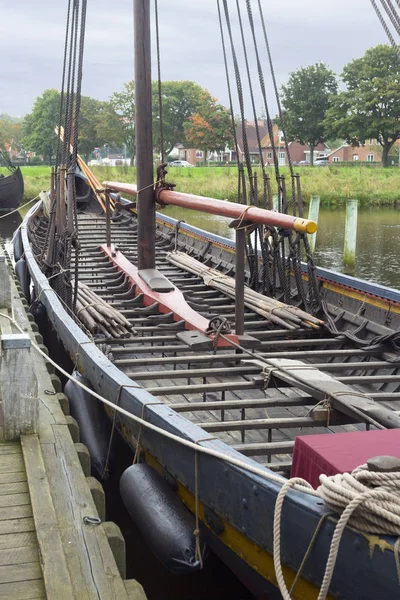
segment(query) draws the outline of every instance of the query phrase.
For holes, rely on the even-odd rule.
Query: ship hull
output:
[[[22,174],[19,167],[9,175],[0,178],[0,212],[6,212],[17,209],[22,202],[24,190],[24,184]]]

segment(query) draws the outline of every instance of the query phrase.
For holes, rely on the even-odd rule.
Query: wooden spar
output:
[[[137,182],[139,191],[137,204],[138,214],[138,236],[137,241],[138,269],[155,269],[155,234],[156,230],[155,211],[155,195],[153,185],[153,153],[152,130],[152,103],[151,58],[150,13],[150,3],[142,0],[134,0],[134,34],[135,62],[135,113]]]
[[[244,219],[256,223],[265,224],[306,233],[314,233],[318,227],[315,222],[302,218],[259,208],[254,206],[244,206],[240,204],[222,200],[177,192],[169,190],[161,190],[159,197],[164,204],[178,206],[221,216],[229,217],[233,219]],[[137,186],[133,184],[107,181],[103,185],[108,189],[132,195],[137,195]]]

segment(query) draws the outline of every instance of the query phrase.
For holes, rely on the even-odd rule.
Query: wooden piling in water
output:
[[[346,207],[345,237],[344,244],[343,263],[345,272],[350,274],[354,272],[355,269],[356,257],[357,222],[358,208],[358,200],[351,199],[347,200]]]
[[[314,221],[318,224],[319,211],[320,205],[320,196],[312,196],[309,207],[308,218]],[[316,239],[317,231],[312,234],[308,234],[308,238],[311,252],[314,252],[316,243]]]

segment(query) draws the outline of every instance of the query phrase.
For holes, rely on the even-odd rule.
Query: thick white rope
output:
[[[357,528],[373,533],[383,533],[400,536],[400,506],[398,500],[400,488],[400,473],[377,473],[368,471],[366,465],[356,468],[351,475],[346,473],[330,477],[320,475],[321,484],[316,492],[307,481],[300,478],[286,479],[219,451],[204,447],[166,431],[125,410],[89,388],[74,378],[41,350],[39,346],[32,339],[32,347],[60,372],[88,393],[121,414],[133,420],[139,424],[193,450],[222,460],[282,486],[276,500],[273,525],[273,559],[278,585],[284,600],[292,600],[283,576],[280,553],[280,528],[283,503],[288,491],[292,488],[315,497],[320,497],[337,512],[343,511],[333,535],[325,572],[318,600],[326,600],[338,553],[339,545],[347,523]],[[9,320],[21,333],[25,333],[13,317],[0,312],[0,316]],[[400,582],[400,573],[398,557],[396,556],[396,565]],[[362,514],[360,509],[355,516],[353,513],[362,505]]]
[[[324,577],[317,600],[325,600],[328,593],[335,566],[341,539],[347,524],[364,532],[396,536],[400,536],[400,504],[399,500],[400,484],[400,472],[371,472],[366,464],[355,469],[351,474],[347,473],[331,476],[321,475],[317,494],[336,512],[342,513],[335,528],[326,565]],[[280,556],[280,531],[282,508],[286,493],[293,487],[308,483],[300,478],[292,478],[285,483],[278,495],[275,506],[273,530],[273,556],[276,575],[280,591],[284,600],[291,600],[292,596],[288,589],[284,580]],[[398,548],[394,547],[395,563],[400,585],[400,564],[398,558]]]

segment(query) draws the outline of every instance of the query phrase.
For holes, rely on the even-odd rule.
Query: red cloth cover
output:
[[[306,480],[316,489],[319,485],[319,474],[325,474],[329,476],[339,473],[350,472],[359,465],[364,464],[370,457],[388,455],[400,458],[400,429],[391,429],[389,430],[382,430],[351,432],[331,434],[322,434],[296,437],[291,472],[291,477],[300,477]]]

